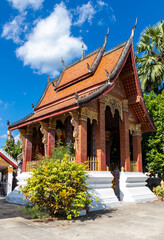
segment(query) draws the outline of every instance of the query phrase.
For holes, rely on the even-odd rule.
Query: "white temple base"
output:
[[[145,185],[147,184],[146,181],[148,177],[144,174],[140,172],[121,172],[120,175],[120,200],[126,202],[136,202],[134,203],[147,202],[157,200],[157,198],[153,192],[147,187]]]
[[[23,194],[20,190],[21,188],[19,187],[24,186],[25,186],[28,178],[30,177],[30,173],[28,172],[24,172],[20,174],[16,177],[18,181],[18,186],[10,193],[6,196],[5,201],[10,203],[21,204],[19,205],[24,205],[29,201],[27,200],[26,200],[24,195]]]
[[[112,190],[112,185],[113,175],[110,173],[112,172],[100,171],[97,171],[93,172],[88,172],[89,178],[87,179],[88,187],[92,190],[88,191],[92,194],[94,194],[95,197],[92,198],[92,202],[91,204],[92,206],[89,211],[95,211],[105,209],[107,209],[120,206],[120,203],[115,194],[113,188]],[[96,197],[99,197],[99,201],[95,201],[95,198]]]

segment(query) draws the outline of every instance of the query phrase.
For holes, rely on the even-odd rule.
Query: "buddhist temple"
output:
[[[147,111],[143,101],[142,94],[138,77],[133,47],[134,26],[132,30],[130,38],[125,42],[110,50],[106,51],[108,33],[106,34],[104,42],[100,48],[85,56],[83,53],[81,59],[66,67],[63,60],[63,67],[59,77],[52,80],[48,79],[47,85],[39,101],[33,109],[33,113],[21,120],[14,123],[9,126],[9,130],[19,129],[20,137],[22,141],[23,163],[23,172],[29,172],[31,164],[36,160],[36,154],[47,155],[51,155],[56,141],[59,140],[65,145],[71,141],[74,145],[75,160],[79,163],[89,163],[89,170],[104,171],[114,171],[123,168],[125,172],[142,172],[142,158],[141,141],[143,133],[155,131],[155,127]]]

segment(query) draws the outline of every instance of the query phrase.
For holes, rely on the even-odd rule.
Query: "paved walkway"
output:
[[[91,213],[86,217],[82,217],[74,221],[61,220],[59,221],[55,220],[52,222],[46,223],[25,218],[18,209],[18,206],[13,204],[4,203],[3,199],[0,199],[0,240],[48,240],[72,240],[76,239],[81,240],[107,240],[134,240],[138,239],[155,240],[164,240],[164,202],[160,202],[156,201],[151,203],[147,203],[127,206],[124,206],[119,208],[97,213]]]

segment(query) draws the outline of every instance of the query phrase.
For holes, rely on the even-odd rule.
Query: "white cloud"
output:
[[[97,1],[98,5],[102,7],[107,6],[108,6],[108,4],[101,0]]]
[[[86,4],[84,4],[80,7],[77,7],[75,11],[75,13],[79,15],[78,19],[76,19],[78,20],[74,22],[74,25],[78,25],[81,26],[84,22],[88,21],[91,25],[92,24],[92,20],[94,16],[96,13],[96,11],[92,5],[90,1]]]
[[[114,22],[116,21],[116,16],[113,14],[111,17],[111,21]]]
[[[15,17],[12,21],[5,23],[3,27],[3,31],[1,35],[1,37],[3,37],[9,40],[10,39],[11,39],[17,44],[19,44],[23,42],[20,38],[20,35],[27,30],[27,25],[24,24],[23,21],[24,23],[26,13],[19,15]]]
[[[4,101],[0,100],[0,104],[3,104],[3,102]]]
[[[0,138],[5,139],[7,138],[7,135],[5,134],[3,135],[1,135]]]
[[[0,116],[0,121],[2,121],[2,118]]]
[[[21,12],[25,10],[26,8],[30,7],[34,9],[35,10],[39,9],[42,5],[42,2],[43,4],[44,0],[8,0],[8,2],[10,2],[14,8],[15,8]]]
[[[61,3],[56,5],[53,12],[46,18],[38,21],[36,25],[33,29],[26,42],[16,50],[17,57],[21,59],[24,63],[24,65],[30,65],[31,68],[38,71],[40,73],[48,73],[52,76],[56,76],[59,72],[58,72],[61,67],[61,58],[62,56],[66,64],[70,63],[73,59],[81,56],[81,51],[82,40],[83,39],[71,36],[72,17],[69,13],[64,4],[65,3]],[[86,50],[86,45],[84,45]]]
[[[21,141],[19,137],[19,134],[14,137],[15,143],[17,143],[17,141]]]
[[[104,20],[102,19],[100,19],[97,24],[100,26],[104,25]]]

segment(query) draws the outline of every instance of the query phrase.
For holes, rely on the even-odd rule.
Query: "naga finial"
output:
[[[64,70],[65,68],[65,66],[63,58],[61,58],[62,60],[61,59],[62,62],[62,66]]]
[[[105,47],[107,43],[107,38],[109,34],[109,28],[108,26],[107,33],[105,36],[104,45]]]
[[[132,29],[130,38],[133,38],[134,36],[134,31],[136,27],[137,23],[137,17],[135,23],[135,24]]]
[[[82,42],[82,55],[81,60],[83,60],[84,56],[84,44]]]
[[[75,97],[76,101],[77,101],[79,97],[77,92],[75,92]]]
[[[48,82],[50,82],[50,78],[48,74],[47,73]]]

